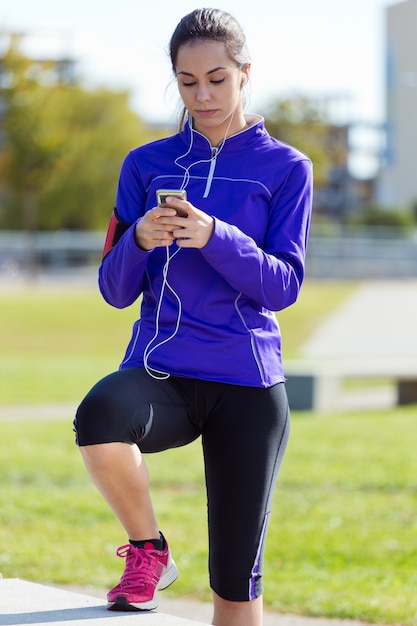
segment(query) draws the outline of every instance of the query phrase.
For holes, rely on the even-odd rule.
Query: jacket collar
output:
[[[227,137],[222,147],[222,151],[234,151],[241,150],[243,146],[247,146],[249,142],[259,138],[261,136],[267,134],[264,123],[264,118],[259,115],[252,114],[245,116],[248,124],[246,128],[233,135]],[[184,144],[194,151],[201,151],[205,153],[209,152],[212,153],[214,148],[206,137],[201,133],[192,128],[192,119],[188,118],[184,128],[179,134]]]

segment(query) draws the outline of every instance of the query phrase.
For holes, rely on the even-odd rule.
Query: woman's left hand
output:
[[[183,214],[185,212],[187,217],[176,216],[170,217],[161,217],[157,219],[165,224],[174,226],[172,233],[178,246],[184,248],[202,248],[207,244],[211,237],[214,230],[214,219],[210,216],[195,207],[188,201],[169,196],[165,199],[168,207],[176,209]]]

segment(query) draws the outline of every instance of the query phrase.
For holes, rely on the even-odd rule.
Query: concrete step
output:
[[[36,624],[40,626],[53,623],[57,625],[66,623],[70,626],[85,626],[88,622],[92,626],[153,626],[201,626],[203,622],[198,622],[153,611],[126,613],[108,611],[103,600],[85,595],[18,579],[0,579],[0,626],[7,626],[29,624]]]

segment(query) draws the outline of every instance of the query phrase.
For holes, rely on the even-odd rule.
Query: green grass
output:
[[[70,402],[82,397],[89,388],[101,377],[118,368],[130,335],[132,323],[138,313],[138,304],[124,310],[114,309],[105,303],[96,289],[41,289],[33,288],[28,290],[9,290],[1,294],[0,321],[2,332],[0,338],[0,396],[2,404],[14,404]]]
[[[416,406],[387,411],[339,413],[335,415],[294,414],[292,434],[275,496],[265,561],[265,599],[267,608],[287,613],[358,619],[379,623],[417,626],[417,572],[417,454]],[[2,479],[0,514],[0,571],[4,576],[62,584],[79,584],[106,588],[116,582],[124,564],[113,555],[116,547],[125,541],[124,533],[92,485],[74,445],[70,414],[67,421],[15,421],[6,417],[4,405],[65,402],[76,403],[99,377],[118,367],[138,308],[117,311],[104,303],[96,291],[89,289],[35,289],[2,291],[0,313],[0,395],[4,419],[0,421],[0,475]],[[153,480],[152,491],[160,525],[170,539],[181,576],[166,594],[210,599],[207,576],[206,512],[203,469],[199,442],[189,446],[147,458]],[[297,357],[301,344],[319,322],[349,294],[355,285],[306,282],[297,305],[279,314],[286,357]]]
[[[132,324],[138,313],[137,303],[124,310],[114,309],[105,303],[96,289],[79,289],[60,287],[53,289],[41,289],[35,287],[25,290],[10,290],[1,292],[0,323],[0,404],[15,404],[71,402],[82,397],[92,384],[104,375],[118,368],[129,338]],[[306,281],[298,302],[287,310],[280,312],[278,316],[284,338],[284,350],[286,357],[297,357],[299,347],[319,322],[336,307],[352,291],[353,285],[349,283],[318,283]]]
[[[362,414],[347,413],[334,416],[294,415],[291,440],[275,495],[265,560],[265,600],[267,608],[286,613],[360,619],[374,622],[413,625],[417,623],[416,569],[417,555],[417,454],[416,410],[412,407]],[[0,472],[2,479],[2,503],[0,511],[0,570],[5,577],[18,577],[39,582],[90,585],[105,589],[117,581],[123,565],[114,555],[115,548],[125,541],[124,533],[88,479],[73,441],[70,421],[16,422],[0,421],[1,443]],[[161,527],[169,538],[180,570],[180,578],[166,594],[209,600],[204,484],[200,444],[195,444],[147,458],[153,479],[152,492]]]

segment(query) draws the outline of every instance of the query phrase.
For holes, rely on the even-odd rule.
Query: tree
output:
[[[306,152],[312,160],[314,165],[315,188],[324,187],[328,180],[332,169],[347,167],[347,128],[343,126],[335,126],[330,123],[322,109],[314,100],[301,96],[278,100],[270,105],[265,115],[265,123],[271,135]]]
[[[2,203],[0,207],[0,227],[10,229],[42,230],[63,229],[104,229],[114,204],[115,191],[122,159],[131,148],[154,137],[156,133],[151,134],[142,121],[129,107],[129,94],[125,92],[114,92],[104,88],[87,90],[75,81],[63,80],[57,69],[57,62],[40,62],[26,57],[19,52],[19,38],[12,38],[10,46],[0,62],[0,94],[3,112],[0,124],[3,140],[0,150],[0,187],[2,191]]]
[[[65,120],[67,138],[63,143],[65,149],[58,154],[54,162],[54,166],[44,179],[40,195],[40,227],[46,229],[68,228],[73,229],[101,229],[106,227],[114,204],[117,181],[122,160],[128,151],[140,143],[149,139],[148,132],[136,115],[129,108],[127,93],[114,93],[105,89],[87,92],[78,87],[73,87],[65,96],[64,101],[59,94],[53,107],[56,113],[56,125],[59,126],[61,120]]]

